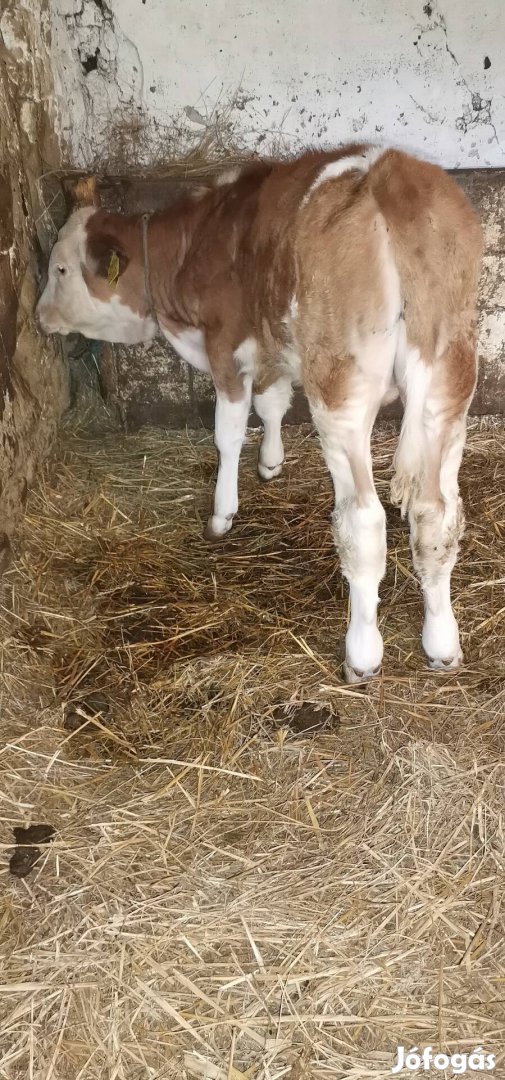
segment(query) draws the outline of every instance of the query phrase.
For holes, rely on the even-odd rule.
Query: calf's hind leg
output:
[[[380,674],[383,655],[383,642],[377,623],[378,589],[385,572],[386,558],[386,522],[384,510],[378,498],[373,479],[370,440],[373,425],[384,391],[381,378],[374,379],[357,371],[350,378],[342,404],[337,408],[328,408],[319,401],[311,401],[311,412],[319,433],[324,457],[332,477],[335,494],[335,507],[333,515],[333,533],[343,576],[348,580],[350,591],[350,617],[346,635],[344,673],[347,682],[354,683]]]
[[[283,375],[262,392],[253,394],[253,404],[258,417],[263,421],[264,433],[260,447],[258,463],[258,473],[261,478],[268,481],[280,475],[284,459],[284,452],[281,433],[282,420],[291,402],[292,390],[291,380]]]
[[[473,343],[452,343],[434,369],[427,368],[420,359],[415,363],[424,370],[420,379],[412,364],[406,380],[407,388],[405,411],[395,463],[395,474],[392,486],[392,498],[409,517],[413,563],[423,591],[424,611],[422,642],[430,667],[436,670],[451,670],[459,667],[463,660],[458,627],[451,603],[451,575],[457,560],[459,544],[464,528],[464,513],[458,485],[458,477],[466,436],[466,417],[476,379],[476,364]],[[459,383],[454,377],[457,371]]]

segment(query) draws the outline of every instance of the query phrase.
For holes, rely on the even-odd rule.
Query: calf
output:
[[[451,605],[450,582],[464,523],[457,476],[465,442],[466,416],[476,383],[475,323],[482,234],[478,220],[459,187],[440,169],[395,150],[353,145],[331,153],[311,152],[294,161],[249,165],[198,197],[187,197],[160,214],[125,217],[89,207],[75,211],[61,231],[50,258],[48,283],[38,305],[39,324],[47,332],[71,333],[129,344],[151,340],[159,329],[186,362],[211,375],[216,389],[215,440],[219,453],[219,469],[207,538],[226,535],[238,508],[238,464],[252,400],[264,427],[257,469],[266,481],[282,472],[281,422],[291,400],[292,383],[302,383],[336,492],[333,531],[342,571],[350,586],[350,619],[346,637],[345,677],[352,683],[379,674],[384,647],[377,623],[378,588],[386,567],[386,519],[374,485],[370,447],[371,432],[380,405],[399,394],[405,407],[392,484],[392,499],[410,519],[412,555],[425,598],[423,645],[432,669],[454,669],[462,660],[458,628]]]

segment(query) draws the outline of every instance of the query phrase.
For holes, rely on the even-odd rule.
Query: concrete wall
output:
[[[37,0],[22,10],[16,0],[7,0],[2,6],[0,23],[0,572],[4,568],[11,535],[20,516],[35,468],[47,454],[55,434],[58,420],[67,402],[67,380],[59,346],[40,338],[33,321],[33,312],[37,294],[39,266],[47,236],[38,180],[44,169],[59,165],[59,154],[50,107],[51,93],[50,70],[44,31],[44,11]]]
[[[159,181],[136,182],[135,172],[179,157],[203,143],[208,154],[222,154],[230,147],[262,154],[365,138],[411,149],[449,168],[464,169],[505,166],[505,67],[500,59],[505,38],[505,5],[499,0],[477,5],[470,0],[258,0],[253,4],[240,0],[62,0],[50,0],[51,51],[57,108],[56,124],[68,166],[94,168],[113,179],[117,203],[127,210],[159,205]],[[179,364],[167,347],[157,342],[150,350],[105,350],[101,373],[108,398],[115,401],[127,427],[144,422],[183,423],[212,417],[212,393],[207,381]],[[464,181],[483,215],[488,243],[483,278],[480,333],[481,379],[474,411],[505,411],[505,267],[503,173],[473,185],[469,173]],[[174,192],[167,180],[164,194],[168,201]],[[117,179],[128,170],[130,179]]]
[[[9,163],[0,198],[13,201],[14,225],[5,225],[3,304],[12,342],[14,312],[30,312],[35,282],[29,261],[35,224],[40,243],[47,252],[63,205],[57,168],[96,169],[111,181],[118,202],[125,210],[160,205],[160,182],[168,202],[175,188],[152,170],[198,147],[210,156],[223,156],[230,148],[266,153],[364,138],[397,144],[453,168],[471,170],[460,175],[484,217],[487,240],[481,299],[480,349],[481,377],[475,411],[505,411],[505,202],[502,172],[487,174],[484,167],[505,166],[505,68],[500,58],[505,36],[505,4],[495,0],[477,6],[469,0],[284,0],[228,3],[218,0],[6,0],[2,17],[10,90],[3,107],[11,133],[2,150]],[[104,391],[128,427],[147,421],[182,424],[212,417],[212,393],[208,381],[178,364],[168,348],[157,342],[150,350],[106,350],[101,361]],[[16,340],[26,341],[34,364],[26,362],[35,412],[30,423],[48,443],[62,399],[62,369],[56,351],[36,337],[29,317],[16,329]],[[3,399],[12,407],[12,360],[2,361]],[[1,469],[15,477],[18,450],[5,452]],[[44,174],[44,207],[40,201],[39,174]],[[144,168],[148,180],[139,180],[139,167]],[[19,177],[23,180],[24,215]]]
[[[502,0],[371,0],[215,0],[51,0],[52,58],[59,109],[58,128],[68,147],[68,162],[81,166],[98,162],[149,163],[181,153],[202,139],[269,152],[281,146],[292,149],[312,143],[338,143],[352,138],[383,139],[427,155],[446,167],[499,166],[504,165],[505,129],[505,66],[501,58],[505,39],[505,6]]]

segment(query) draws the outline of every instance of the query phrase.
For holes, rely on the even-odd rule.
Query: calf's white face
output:
[[[100,299],[90,292],[85,277],[85,270],[93,274],[94,268],[88,265],[86,223],[96,211],[91,206],[75,211],[60,231],[49,260],[48,281],[37,306],[36,314],[41,328],[45,333],[79,333],[88,338],[118,343],[131,344],[152,340],[156,333],[157,326],[153,318],[140,315],[121,300],[111,287],[108,299]]]

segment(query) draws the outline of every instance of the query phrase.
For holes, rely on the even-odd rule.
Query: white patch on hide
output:
[[[314,192],[324,183],[338,179],[347,172],[355,169],[365,174],[369,169],[385,152],[384,148],[372,146],[361,154],[351,154],[329,163],[323,167],[308,191],[304,195],[301,206],[305,206]]]
[[[175,334],[161,325],[161,329],[164,336],[182,359],[191,366],[202,373],[210,374],[210,365],[205,343],[205,339],[203,331],[197,328],[189,327],[177,334]]]
[[[238,371],[241,375],[254,377],[256,370],[258,349],[256,340],[252,337],[248,337],[243,341],[235,351],[234,356]]]

